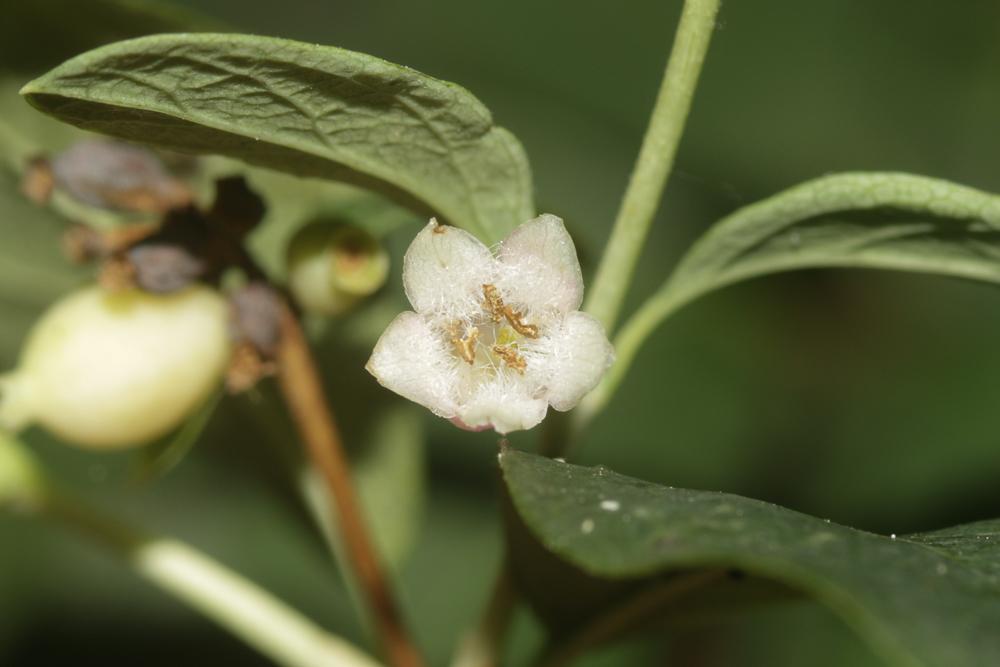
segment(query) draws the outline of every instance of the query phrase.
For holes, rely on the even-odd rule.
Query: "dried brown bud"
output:
[[[190,204],[193,195],[186,185],[169,174],[157,156],[149,150],[121,142],[106,140],[85,140],[77,143],[51,160],[51,167],[55,185],[82,203],[106,209],[144,213],[162,213],[173,208]]]
[[[136,286],[145,291],[155,293],[168,293],[180,290],[195,281],[204,271],[204,263],[187,250],[179,245],[163,243],[142,243],[129,249],[126,255],[134,268]]]
[[[263,283],[253,282],[233,292],[230,296],[231,310],[231,322],[234,338],[239,342],[251,343],[265,358],[273,356],[280,340],[280,326],[283,307],[282,297],[271,287]]]

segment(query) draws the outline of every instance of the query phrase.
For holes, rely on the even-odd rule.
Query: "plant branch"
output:
[[[329,409],[314,359],[299,322],[286,303],[281,315],[281,340],[277,351],[278,381],[287,405],[305,446],[308,457],[322,476],[330,496],[347,552],[347,556],[370,610],[379,640],[386,659],[396,667],[418,667],[424,663],[408,635],[390,585],[362,517],[360,506],[339,432]]]
[[[720,570],[709,570],[679,575],[654,588],[639,594],[596,618],[571,636],[564,642],[547,651],[537,662],[538,667],[562,667],[569,664],[587,650],[597,645],[614,639],[628,630],[649,619],[670,604],[691,591],[718,580],[726,574]]]
[[[634,170],[624,196],[605,252],[600,263],[585,309],[600,320],[609,333],[614,329],[627,289],[672,168],[715,23],[719,0],[686,0],[659,92]]]
[[[85,505],[78,499],[47,491],[36,507],[44,513],[90,538],[119,555],[138,573],[165,591],[214,621],[275,662],[286,667],[378,667],[378,663],[348,642],[328,633],[298,612],[234,572],[182,542],[173,539],[149,537]]]

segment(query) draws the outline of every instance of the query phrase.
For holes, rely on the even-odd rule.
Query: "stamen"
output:
[[[523,375],[526,368],[526,360],[512,347],[508,346],[494,345],[491,350],[504,361],[504,363],[518,372]]]
[[[537,338],[539,334],[538,326],[524,322],[524,315],[504,303],[496,287],[490,284],[484,284],[483,288],[485,303],[485,308],[490,315],[493,322],[498,323],[505,319],[516,332],[528,338]]]
[[[471,327],[463,338],[455,337],[450,340],[455,347],[457,354],[470,365],[474,364],[475,354],[475,348],[479,335],[479,329],[476,327]]]
[[[504,311],[504,315],[512,328],[517,332],[525,337],[534,339],[538,337],[538,326],[527,323],[523,321],[523,314],[518,311],[514,311],[510,306],[505,306]]]
[[[485,304],[485,308],[490,315],[493,322],[498,323],[504,319],[504,312],[505,306],[496,287],[490,284],[483,284],[483,289]]]

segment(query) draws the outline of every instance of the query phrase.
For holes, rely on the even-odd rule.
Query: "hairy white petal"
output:
[[[457,410],[455,394],[457,382],[456,361],[447,349],[445,343],[421,315],[408,311],[397,315],[380,337],[365,368],[378,380],[381,385],[402,396],[426,407],[439,416],[450,418],[456,415]]]
[[[420,314],[440,318],[460,318],[477,310],[482,299],[482,285],[492,282],[497,263],[488,248],[468,232],[455,227],[440,225],[432,219],[416,237],[405,254],[403,264],[403,278],[406,294],[414,309]]]
[[[601,324],[590,315],[579,312],[571,312],[559,324],[553,324],[545,337],[537,342],[528,360],[529,374],[540,384],[546,387],[545,395],[552,407],[560,411],[570,410],[589,392],[596,386],[614,358],[614,352]]]
[[[504,434],[512,431],[529,429],[541,422],[547,411],[548,406],[545,399],[532,397],[521,382],[504,380],[502,376],[496,376],[493,380],[484,384],[460,406],[458,416],[466,427],[475,429],[484,426],[492,427],[497,433]]]
[[[583,292],[583,280],[574,244],[561,219],[553,215],[544,214],[518,227],[501,245],[498,254],[501,267],[497,287],[514,306],[527,309],[531,315],[542,317],[553,311],[563,313],[577,310],[582,302]]]

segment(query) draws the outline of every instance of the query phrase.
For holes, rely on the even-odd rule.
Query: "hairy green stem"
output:
[[[328,633],[301,614],[239,575],[180,541],[159,537],[149,537],[83,504],[77,499],[49,492],[38,507],[46,514],[97,542],[120,557],[139,574],[168,593],[217,623],[278,664],[287,667],[377,667],[378,663],[346,641]]]
[[[610,333],[613,329],[642,248],[672,168],[715,23],[719,0],[686,0],[664,76],[635,167],[621,204],[608,245],[602,258],[584,310],[598,318]]]

